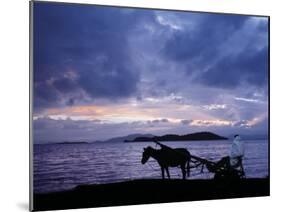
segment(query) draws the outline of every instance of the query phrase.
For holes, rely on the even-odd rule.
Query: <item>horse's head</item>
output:
[[[151,151],[153,150],[152,147],[149,146],[143,149],[145,150],[143,151],[141,163],[144,164],[147,162],[151,155]]]

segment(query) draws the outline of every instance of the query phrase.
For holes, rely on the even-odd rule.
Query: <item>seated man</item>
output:
[[[225,168],[225,169],[241,167],[242,174],[244,175],[244,172],[242,164],[242,159],[244,155],[244,144],[239,135],[235,135],[234,138],[230,151],[229,156],[224,157],[219,161],[212,167],[210,167],[214,172],[219,169],[221,168]]]
[[[234,167],[238,164],[241,159],[243,158],[245,150],[244,149],[244,143],[241,139],[239,135],[235,135],[234,138],[231,149],[229,156],[230,160],[230,165]]]

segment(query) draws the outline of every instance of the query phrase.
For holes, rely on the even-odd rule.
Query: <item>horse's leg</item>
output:
[[[170,176],[168,167],[164,168],[166,169],[166,174],[167,172],[168,179],[170,179]]]
[[[182,164],[181,167],[183,178],[184,179],[186,179],[186,173],[185,164]]]
[[[165,179],[165,177],[164,174],[165,176],[164,171],[164,167],[161,166],[162,179]]]

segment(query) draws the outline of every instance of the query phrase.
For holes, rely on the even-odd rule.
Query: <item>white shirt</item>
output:
[[[238,135],[233,141],[230,152],[229,156],[230,158],[230,163],[233,167],[237,162],[237,157],[241,157],[242,156],[243,158],[244,154],[244,143]]]

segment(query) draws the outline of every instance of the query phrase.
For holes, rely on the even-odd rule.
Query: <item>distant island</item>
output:
[[[166,141],[188,141],[215,140],[227,140],[228,138],[222,136],[209,132],[198,132],[196,133],[188,134],[184,135],[168,134],[162,136],[144,137],[136,137],[135,139],[131,140],[124,140],[124,142],[150,142],[154,140],[165,142]]]

